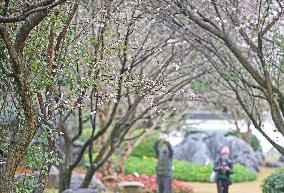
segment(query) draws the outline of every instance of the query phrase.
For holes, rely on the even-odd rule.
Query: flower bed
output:
[[[123,181],[137,181],[143,183],[145,186],[142,192],[145,193],[154,193],[158,192],[158,189],[156,181],[156,177],[151,177],[146,175],[136,176],[129,174],[124,177]],[[193,188],[188,183],[181,181],[177,180],[173,180],[172,184],[173,186],[173,192],[176,193],[191,193],[193,192]],[[113,183],[112,185],[114,189],[116,189],[118,184],[117,183]]]

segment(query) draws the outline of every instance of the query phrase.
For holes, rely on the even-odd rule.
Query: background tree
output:
[[[71,46],[79,46],[80,52],[78,56],[68,48],[71,54],[68,60],[70,69],[64,77],[66,84],[61,86],[61,91],[60,95],[63,101],[66,101],[66,111],[71,112],[73,118],[68,118],[75,120],[74,124],[62,126],[64,144],[59,151],[63,153],[64,162],[60,167],[60,191],[64,190],[70,186],[70,181],[73,170],[78,166],[84,154],[88,154],[90,165],[81,187],[87,187],[94,173],[108,160],[115,150],[122,143],[129,140],[128,134],[130,130],[138,129],[139,122],[151,121],[174,116],[173,111],[179,111],[179,107],[186,108],[185,104],[194,97],[189,88],[190,81],[204,74],[204,70],[192,65],[186,61],[190,54],[190,49],[184,45],[176,34],[166,33],[167,29],[160,25],[153,19],[141,10],[141,2],[119,1],[104,1],[94,6],[90,3],[81,3],[75,17],[78,22],[74,24],[77,28],[75,34],[85,34],[78,37],[74,35]],[[85,142],[77,156],[72,158],[72,143],[79,139],[87,127],[91,127],[91,134]],[[75,105],[70,105],[78,100],[76,96],[80,96],[80,102]],[[134,139],[144,133],[143,128]]]
[[[235,96],[234,92],[227,86],[222,77],[219,76],[218,71],[212,70],[204,76],[193,81],[191,84],[194,92],[198,93],[201,99],[200,101],[201,105],[201,111],[208,111],[209,108],[213,112],[217,113],[218,118],[227,120],[232,123],[235,130],[234,132],[230,132],[228,133],[236,135],[241,138],[248,143],[250,143],[255,139],[252,133],[252,129],[253,125],[250,119],[244,111]],[[265,109],[268,107],[261,103],[258,108],[261,113],[265,113]],[[262,117],[265,119],[264,114]]]
[[[218,73],[223,79],[226,85],[234,94],[245,112],[252,122],[255,128],[259,130],[262,134],[279,152],[284,153],[283,148],[279,145],[264,131],[262,123],[262,107],[266,106],[278,131],[283,135],[284,134],[283,103],[283,35],[282,31],[283,17],[283,2],[278,0],[268,1],[259,0],[251,1],[232,1],[228,0],[220,1],[213,0],[207,1],[178,1],[159,0],[149,2],[152,6],[151,11],[157,14],[159,18],[172,28],[179,32],[191,44],[199,51],[204,61],[211,63]]]

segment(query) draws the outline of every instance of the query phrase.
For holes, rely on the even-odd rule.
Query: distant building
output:
[[[188,120],[189,119],[196,120],[227,120],[231,119],[231,117],[230,113],[226,112],[217,112],[203,111],[199,111],[197,112],[192,112],[187,115]]]

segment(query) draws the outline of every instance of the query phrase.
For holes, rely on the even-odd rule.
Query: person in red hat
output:
[[[220,156],[217,160],[214,165],[214,170],[217,174],[217,180],[216,178],[218,193],[228,193],[229,187],[232,183],[230,176],[233,172],[233,164],[231,160],[229,159],[230,151],[229,147],[223,147],[220,152]]]

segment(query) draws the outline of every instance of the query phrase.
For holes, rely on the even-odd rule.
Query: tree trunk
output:
[[[70,188],[71,181],[72,171],[69,170],[69,169],[61,167],[60,169],[59,178],[59,193],[60,193],[69,188]]]
[[[135,144],[131,144],[129,140],[125,145],[125,147],[123,149],[117,164],[117,171],[116,171],[118,175],[118,180],[122,180],[125,174],[125,164],[127,159],[131,154],[133,151]]]
[[[9,148],[10,150],[8,154],[7,155],[6,163],[1,168],[1,173],[0,180],[1,178],[0,189],[0,193],[14,193],[16,192],[15,181],[15,175],[17,167],[21,160],[22,156],[23,156],[25,147],[21,144],[18,144],[13,147],[14,148]]]
[[[99,159],[95,162],[98,163],[97,165],[91,164],[90,168],[88,169],[84,179],[81,185],[80,184],[80,188],[88,188],[88,187],[90,184],[94,174],[95,174],[95,172],[99,170],[106,162],[110,157],[112,155],[113,151],[109,151],[111,152],[108,152],[105,158],[103,158]]]
[[[1,180],[0,187],[0,193],[16,193],[16,191],[15,180],[14,175],[10,175],[6,173],[4,172],[6,171],[1,171],[0,182]],[[5,170],[4,167],[3,170]]]
[[[70,165],[72,162],[72,135],[70,135],[68,130],[64,127],[64,150],[65,154],[64,163],[61,165],[60,170],[59,179],[60,177],[59,186],[59,192],[62,192],[70,187],[72,172],[73,170],[70,169]]]
[[[89,169],[88,169],[84,179],[81,185],[80,184],[80,188],[88,188],[89,184],[90,184],[94,174],[96,171],[96,169],[92,166],[91,165]]]
[[[14,177],[16,169],[24,154],[26,148],[33,138],[36,131],[36,118],[35,111],[32,98],[33,94],[30,88],[30,84],[28,80],[28,76],[25,72],[25,66],[22,61],[21,53],[17,52],[20,50],[14,48],[9,38],[8,33],[4,27],[0,28],[0,34],[5,43],[11,59],[12,68],[15,75],[14,80],[15,85],[19,98],[20,107],[23,111],[24,121],[23,128],[19,128],[13,135],[10,141],[8,149],[6,164],[3,171],[3,180],[0,184],[0,193],[15,193],[15,181]]]

